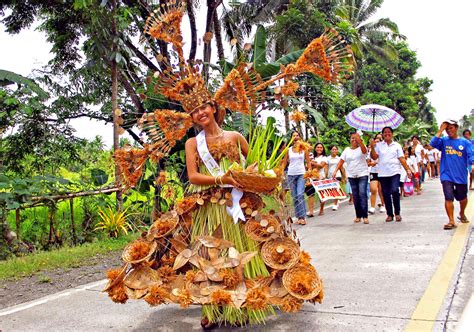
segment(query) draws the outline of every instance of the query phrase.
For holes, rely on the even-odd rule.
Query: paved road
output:
[[[428,181],[422,196],[406,198],[402,202],[403,223],[384,223],[385,216],[378,213],[370,219],[370,225],[352,223],[353,207],[345,204],[336,212],[326,210],[326,216],[312,218],[306,226],[299,226],[298,231],[304,249],[312,255],[313,261],[325,283],[325,299],[322,305],[306,304],[299,314],[280,314],[269,319],[265,326],[259,326],[256,330],[368,331],[401,331],[408,326],[415,308],[421,313],[428,312],[426,303],[435,303],[433,295],[441,295],[441,306],[436,305],[435,318],[421,318],[422,322],[432,324],[434,331],[454,330],[472,294],[474,259],[472,244],[472,223],[456,230],[460,253],[450,250],[455,232],[441,230],[445,220],[441,187],[438,181]],[[104,281],[79,287],[35,301],[0,311],[0,331],[58,331],[73,330],[82,331],[125,330],[178,331],[199,330],[200,310],[198,306],[184,311],[173,305],[151,308],[142,301],[130,301],[124,305],[114,304],[100,290],[104,285]],[[445,275],[446,259],[453,267],[454,274]],[[436,273],[441,273],[440,282],[430,281]],[[448,257],[442,258],[447,250],[454,253]],[[446,297],[442,289],[443,283],[448,289]],[[474,204],[470,208],[470,218],[474,213]],[[474,309],[474,301],[468,306]]]

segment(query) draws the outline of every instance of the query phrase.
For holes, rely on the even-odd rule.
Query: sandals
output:
[[[310,217],[314,217],[314,213],[307,213],[306,216],[312,218]]]
[[[395,216],[395,221],[397,222],[401,222],[402,221],[402,217],[400,215],[396,215],[398,216]]]
[[[388,216],[385,220],[385,222],[392,222],[393,221],[393,217],[392,216]]]
[[[456,228],[457,226],[456,224],[448,223],[449,224],[445,224],[443,227],[444,230],[450,230]]]
[[[299,225],[306,225],[306,220],[304,219],[300,219],[302,218],[298,219],[295,223]]]
[[[364,225],[365,224],[369,224],[369,219],[367,218],[363,218]]]
[[[468,223],[470,222],[468,218],[465,216],[464,217],[458,216],[457,219],[460,220],[461,223]]]
[[[356,218],[352,221],[354,221],[354,223],[358,223],[362,221],[361,220],[360,218]]]

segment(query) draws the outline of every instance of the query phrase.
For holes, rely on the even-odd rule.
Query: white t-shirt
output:
[[[341,159],[345,161],[346,167],[347,177],[356,178],[369,175],[369,171],[368,166],[366,160],[366,154],[363,154],[360,147],[353,149],[348,147],[342,152]]]
[[[433,151],[435,156],[436,156],[437,160],[440,161],[441,155],[441,153],[438,149],[434,148],[431,150]]]
[[[319,164],[325,163],[328,164],[328,161],[326,156],[323,156],[321,155],[316,158],[313,158],[313,160]],[[319,178],[321,179],[325,179],[326,175],[324,169],[325,168],[320,168],[319,171]]]
[[[434,153],[433,149],[431,150],[429,150],[427,151],[428,159],[430,162],[434,162],[435,160]]]
[[[407,161],[408,166],[409,166],[414,169],[414,173],[418,173],[419,172],[419,168],[416,156],[413,155],[409,157]]]
[[[339,162],[341,158],[338,156],[334,157],[330,156],[327,157],[328,171],[328,175],[331,177]],[[341,171],[339,169],[335,177],[342,177]]]
[[[303,152],[297,153],[293,151],[293,148],[290,148],[288,151],[289,156],[288,175],[300,175],[304,174],[306,170],[304,165],[305,153]]]
[[[423,150],[426,157],[428,153],[428,150],[423,148]],[[426,165],[428,161],[425,159],[423,159],[423,164],[425,164]]]
[[[400,169],[401,165],[399,159],[400,157],[404,157],[403,151],[401,146],[398,142],[393,142],[388,145],[385,141],[376,143],[375,150],[379,157],[378,160],[378,177],[389,177],[400,173]]]
[[[400,182],[404,183],[405,182],[406,182],[408,178],[406,170],[401,166],[400,169]]]
[[[424,150],[422,146],[420,145],[422,144],[418,144],[415,149],[415,151],[414,151],[417,158],[418,163],[420,163],[422,160],[422,151]]]

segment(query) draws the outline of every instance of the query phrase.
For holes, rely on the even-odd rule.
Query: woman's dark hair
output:
[[[326,156],[326,153],[325,148],[323,144],[319,142],[319,143],[316,144],[314,148],[314,151],[315,157],[318,157],[316,150],[316,148],[320,145],[322,146],[323,150],[321,155],[324,156]]]
[[[387,126],[385,127],[381,130],[381,134],[382,133],[387,129],[389,129],[393,135],[393,129],[389,126]]]
[[[332,145],[331,147],[330,145],[329,151],[330,151],[334,148],[335,148],[339,149],[337,145]]]
[[[419,139],[419,137],[415,135],[413,135],[412,137],[412,141],[415,137],[418,141]]]
[[[414,153],[413,149],[410,145],[410,147],[408,147],[408,152],[409,156],[413,155]]]
[[[464,136],[466,132],[470,134],[468,135],[471,135],[471,131],[469,129],[465,129],[462,134]]]

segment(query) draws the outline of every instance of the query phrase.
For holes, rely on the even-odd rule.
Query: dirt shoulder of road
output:
[[[97,254],[96,256],[89,258],[87,264],[78,267],[65,269],[58,269],[39,272],[32,276],[21,278],[16,280],[4,281],[0,282],[0,309],[27,302],[61,291],[88,283],[100,280],[105,278],[105,272],[109,269],[117,267],[122,264],[121,257],[121,251],[115,251],[105,254]]]

